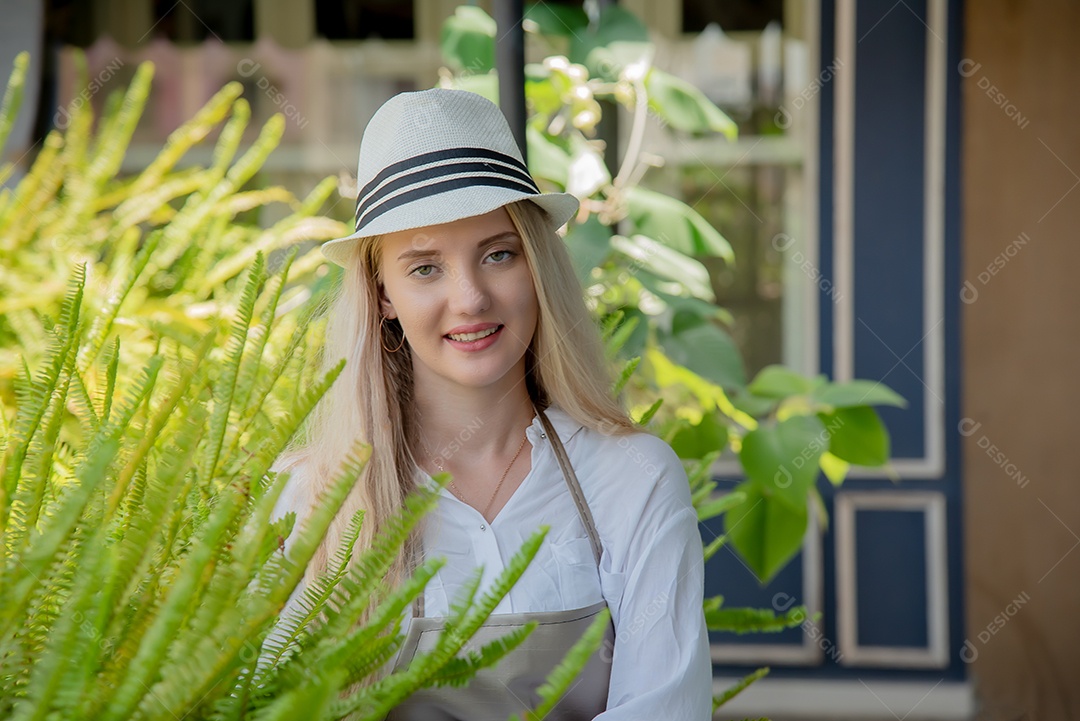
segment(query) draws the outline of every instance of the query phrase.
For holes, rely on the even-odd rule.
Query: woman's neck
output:
[[[520,444],[522,435],[535,416],[535,411],[524,382],[513,385],[509,390],[496,387],[487,389],[465,388],[440,388],[437,392],[417,387],[415,394],[417,410],[417,424],[422,447],[418,450],[422,457],[438,459],[445,466],[449,466],[452,458],[460,453],[462,458],[490,458],[513,454]]]

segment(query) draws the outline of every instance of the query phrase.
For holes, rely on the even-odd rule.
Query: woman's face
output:
[[[398,319],[413,353],[414,374],[418,387],[432,388],[447,383],[463,387],[478,388],[512,384],[524,379],[524,356],[536,330],[539,306],[521,240],[506,210],[501,207],[493,212],[444,224],[386,234],[382,239],[380,255],[384,316]]]

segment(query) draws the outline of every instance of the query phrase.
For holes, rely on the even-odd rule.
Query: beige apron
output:
[[[385,721],[505,721],[513,713],[523,714],[541,700],[536,690],[605,606],[605,600],[583,608],[552,612],[531,612],[491,615],[469,644],[475,648],[500,637],[532,620],[539,624],[522,643],[493,667],[483,669],[464,687],[427,688],[414,693],[388,715]],[[606,709],[615,626],[610,621],[603,644],[592,657],[571,689],[546,717],[544,721],[589,721]],[[443,617],[423,617],[423,597],[422,593],[414,603],[414,611],[403,645],[395,662],[395,670],[406,668],[415,655],[433,649],[445,622]],[[536,411],[550,439],[565,479],[589,537],[598,565],[600,560],[601,544],[582,490],[556,431],[542,410]]]

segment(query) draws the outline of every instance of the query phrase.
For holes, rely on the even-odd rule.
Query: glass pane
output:
[[[736,29],[747,25],[754,30],[729,33],[723,25],[686,35],[658,50],[658,65],[696,85],[737,123],[740,137],[733,143],[718,135],[700,139],[674,133],[655,124],[647,133],[646,150],[665,160],[663,166],[649,171],[643,181],[646,186],[678,196],[708,220],[732,245],[736,262],[730,266],[720,258],[700,258],[709,269],[718,304],[732,314],[729,330],[741,350],[749,377],[771,363],[784,363],[808,373],[817,369],[809,351],[817,332],[814,308],[807,303],[807,288],[816,272],[816,242],[808,233],[807,175],[814,96],[805,97],[807,48],[802,27],[784,27],[781,3],[697,3],[698,9],[711,9],[710,22],[721,20]],[[693,3],[684,3],[684,25],[690,21],[685,12]]]

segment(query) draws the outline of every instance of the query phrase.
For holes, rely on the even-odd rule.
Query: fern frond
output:
[[[639,321],[638,316],[633,316],[624,323],[618,325],[608,339],[606,345],[606,350],[609,361],[614,359],[622,349],[630,338],[637,326]]]
[[[198,202],[186,204],[177,217],[167,226],[165,246],[162,251],[164,262],[174,261],[187,246],[186,238],[209,218],[222,199],[234,193],[261,168],[268,155],[279,142],[284,129],[284,116],[274,115],[266,122],[256,140],[228,171],[223,179],[216,184],[205,197],[200,197]],[[246,104],[238,100],[234,105],[234,114],[241,112],[240,108],[246,108]],[[218,144],[226,138],[224,130]]]
[[[322,667],[334,667],[344,665],[351,669],[348,680],[351,682],[363,677],[365,671],[380,666],[385,659],[381,655],[392,646],[380,647],[374,655],[369,653],[381,634],[394,641],[393,650],[400,641],[397,629],[403,619],[404,611],[423,590],[430,580],[445,563],[444,558],[434,558],[427,561],[418,567],[410,578],[384,600],[373,612],[364,627],[351,631],[343,640],[314,649],[303,656],[290,658],[291,663],[282,664],[281,679],[286,686],[303,682],[308,675]],[[297,639],[297,631],[310,621],[309,617],[305,620],[299,621],[290,635],[293,639]],[[297,642],[297,647],[312,646],[301,637]],[[281,644],[289,643],[287,638]]]
[[[106,385],[102,402],[101,418],[103,422],[108,422],[110,418],[113,398],[116,386],[116,381],[119,367],[120,345],[121,343],[118,335],[114,341],[113,347],[110,351],[106,374]]]
[[[19,574],[8,573],[5,580],[5,605],[0,611],[0,639],[10,632],[12,622],[21,617],[26,604],[34,590],[47,575],[46,568],[53,563],[64,545],[68,542],[93,494],[107,476],[107,469],[119,450],[119,442],[114,439],[109,439],[97,447],[94,452],[78,470],[78,483],[69,488],[51,517],[50,522],[28,547],[25,552],[15,558]]]
[[[769,673],[769,668],[763,666],[742,679],[722,693],[714,697],[712,707],[714,713],[721,706],[729,701],[755,682]],[[757,721],[767,721],[767,719],[760,719]]]
[[[539,721],[545,717],[566,694],[603,641],[610,621],[610,610],[604,607],[591,623],[583,635],[572,647],[561,662],[553,669],[537,692],[542,701],[533,709],[526,713],[526,721]]]
[[[438,498],[437,494],[426,489],[409,494],[401,508],[385,522],[370,547],[363,552],[351,566],[348,575],[341,583],[351,592],[339,612],[328,619],[326,623],[312,633],[311,642],[317,649],[316,656],[337,645],[339,639],[345,636],[353,622],[370,605],[372,596],[380,587],[383,579],[412,530],[424,515],[434,508]],[[440,473],[440,480],[446,481]]]
[[[263,360],[270,337],[277,308],[288,278],[288,272],[296,256],[295,248],[288,255],[281,270],[274,280],[274,284],[267,303],[260,315],[258,331],[245,360],[240,369],[236,384],[236,400],[235,405],[238,410],[237,432],[234,432],[227,456],[234,455],[247,429],[246,418],[253,418],[262,408],[265,396],[260,397],[258,405],[253,408],[251,402],[252,394],[258,383]]]
[[[625,312],[621,309],[617,309],[600,320],[599,329],[602,342],[607,346],[615,331],[619,326],[625,316]]]
[[[51,231],[61,236],[77,233],[79,228],[85,226],[98,209],[93,204],[103,191],[105,183],[115,177],[135,127],[142,112],[148,95],[153,74],[153,63],[145,62],[138,67],[130,84],[119,105],[115,107],[115,115],[110,119],[107,115],[103,120],[94,150],[86,160],[77,164],[78,175],[69,178],[65,185],[70,191],[64,213]],[[80,138],[80,150],[85,153],[89,143]]]
[[[128,195],[133,200],[159,185],[166,172],[173,168],[183,155],[190,149],[206,138],[209,133],[227,114],[243,91],[243,86],[237,82],[230,82],[217,91],[192,118],[170,133],[162,149],[152,162],[142,171],[130,189]],[[121,205],[117,213],[124,209]]]
[[[32,440],[39,429],[66,362],[69,351],[74,344],[85,283],[85,264],[80,264],[74,270],[62,308],[57,337],[53,341],[37,380],[30,380],[27,395],[21,401],[15,422],[13,436],[9,443],[9,457],[5,470],[6,474],[0,487],[0,537],[3,536],[10,498],[14,494],[21,470]]]
[[[243,135],[251,116],[250,107],[246,99],[241,96],[236,98],[232,105],[230,117],[218,138],[213,152],[211,169],[218,178],[224,177],[243,139]]]
[[[114,417],[110,417],[109,421],[101,426],[87,444],[87,455],[92,454],[99,444],[110,438],[120,438],[127,431],[139,408],[152,391],[164,362],[161,356],[155,355],[150,358],[141,374],[123,396]]]
[[[536,621],[531,621],[486,644],[477,651],[470,652],[464,656],[459,656],[452,659],[430,679],[431,686],[451,686],[460,687],[466,685],[481,669],[492,666],[516,648],[534,631],[538,624]]]
[[[725,533],[716,537],[704,547],[704,561],[707,563],[728,541],[728,537]]]
[[[281,641],[271,640],[264,644],[264,649],[270,653],[270,662],[275,666],[279,664],[283,656],[294,644],[298,644],[304,633],[305,627],[316,619],[332,596],[334,591],[345,575],[361,528],[363,513],[362,509],[351,518],[349,527],[328,571],[314,580],[297,601],[299,616],[288,624],[285,637]]]
[[[82,376],[73,368],[70,376],[72,383],[72,398],[75,414],[80,423],[84,436],[89,436],[100,426],[100,420],[95,409],[88,389]]]
[[[28,51],[22,51],[15,56],[11,73],[9,77],[0,110],[0,152],[4,149],[15,120],[22,103],[23,94],[30,57]],[[0,172],[0,184],[4,181],[8,175],[7,168],[2,168]]]
[[[0,238],[4,239],[0,245],[13,253],[23,248],[34,236],[44,218],[43,208],[53,199],[63,179],[63,166],[59,159],[60,152],[64,145],[63,135],[55,128],[47,136],[27,175],[20,181],[8,203],[0,203]],[[6,311],[5,305],[15,299],[0,301],[0,310]],[[0,167],[0,176],[15,166],[11,165],[6,169]]]
[[[136,254],[133,265],[124,281],[112,292],[96,316],[86,339],[79,351],[79,361],[77,366],[79,373],[85,373],[96,359],[108,335],[112,330],[122,304],[128,297],[145,270],[151,257],[157,249],[162,235],[161,231],[155,231],[150,234],[145,243]],[[119,344],[119,337],[115,342]]]
[[[38,721],[76,705],[82,689],[88,685],[100,654],[99,633],[106,609],[97,595],[104,569],[112,559],[105,547],[108,530],[104,524],[96,523],[96,513],[85,513],[79,520],[78,533],[87,536],[73,541],[65,561],[65,567],[56,574],[57,582],[65,588],[63,608],[50,625],[49,634],[27,683],[27,703],[16,718]]]
[[[799,626],[810,618],[807,608],[801,605],[793,607],[779,616],[771,609],[741,608],[719,608],[707,610],[705,614],[707,627],[713,631],[725,631],[740,634],[760,632],[776,632]]]
[[[218,498],[209,518],[182,564],[179,574],[174,578],[166,598],[143,639],[125,677],[100,715],[106,721],[121,721],[128,718],[146,697],[164,662],[166,650],[188,612],[192,601],[202,584],[202,578],[211,564],[223,533],[242,503],[244,491],[243,487],[229,486]]]
[[[53,470],[53,456],[64,414],[71,375],[67,375],[62,386],[53,394],[40,439],[36,442],[34,452],[26,460],[33,460],[29,474],[21,478],[12,502],[11,515],[16,522],[8,526],[5,542],[9,550],[17,555],[23,552],[37,525],[46,489]],[[70,354],[65,365],[70,369]]]
[[[615,381],[611,390],[612,395],[617,396],[621,393],[626,384],[641,362],[641,356],[636,356],[624,364],[617,379]]]
[[[214,477],[221,453],[228,424],[236,382],[246,343],[258,288],[264,281],[264,259],[260,254],[251,268],[244,284],[226,351],[227,359],[220,372],[214,395],[214,410],[210,419],[209,446],[205,452],[201,469],[202,477],[208,482]]]
[[[185,658],[169,666],[161,684],[154,691],[155,701],[144,700],[145,704],[159,703],[164,700],[166,708],[188,708],[197,703],[210,691],[230,666],[238,662],[242,648],[256,639],[285,599],[281,594],[287,587],[289,591],[300,578],[294,571],[294,576],[270,592],[268,596],[258,595],[245,597],[249,601],[244,608],[232,610],[223,617],[219,626],[221,632],[207,637]],[[352,461],[353,468],[358,468],[356,475],[344,474],[342,483],[332,483],[328,495],[308,517],[308,521],[328,525],[332,516],[324,514],[327,507],[336,512],[355,479],[370,456],[367,445],[357,444],[365,453]],[[311,526],[305,525],[294,547],[298,556],[303,553],[313,552],[326,529],[323,525],[318,538],[312,539]],[[295,565],[301,574],[309,558]],[[226,643],[225,649],[220,648],[222,634]]]
[[[293,688],[278,698],[257,717],[259,721],[309,721],[313,719],[327,718],[329,709],[337,695],[337,691],[342,686],[345,669],[327,669],[307,684]]]
[[[299,324],[295,329],[286,347],[272,370],[257,374],[247,402],[245,408],[241,410],[241,418],[238,424],[237,438],[242,438],[247,435],[278,381],[284,376],[296,354],[297,350],[301,348],[307,329],[304,324]]]
[[[647,425],[660,408],[664,400],[663,398],[658,398],[642,415],[636,422],[638,425],[643,427]]]
[[[336,702],[331,711],[338,717],[354,712],[361,718],[379,719],[409,694],[426,683],[435,673],[452,659],[475,633],[522,574],[534,557],[549,530],[548,526],[542,526],[528,538],[478,602],[473,603],[464,614],[460,624],[452,624],[450,618],[431,651],[416,656],[406,671],[392,674],[370,687],[368,693]]]
[[[697,506],[697,516],[699,521],[707,520],[722,514],[742,504],[746,499],[745,493],[739,492],[730,492],[716,498],[703,502]]]

